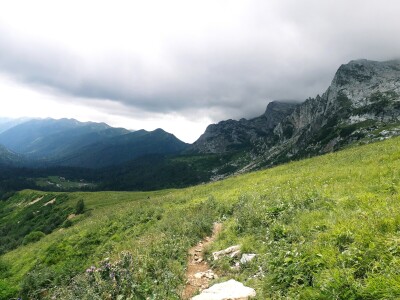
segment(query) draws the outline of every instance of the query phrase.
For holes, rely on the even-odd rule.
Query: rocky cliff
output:
[[[279,141],[276,146],[280,146],[284,143],[289,144],[291,149],[286,149],[286,155],[321,153],[337,149],[355,140],[360,140],[367,137],[374,138],[373,134],[379,133],[379,128],[390,127],[391,124],[396,124],[400,119],[400,61],[379,62],[364,60],[356,60],[339,67],[330,86],[322,96],[307,100],[296,108],[294,112],[288,116],[275,127],[274,133],[279,136]]]
[[[326,92],[313,98],[309,98],[301,104],[289,103],[271,102],[263,115],[254,119],[236,121],[230,120],[211,125],[193,146],[193,150],[203,153],[220,153],[243,150],[246,164],[234,162],[231,163],[238,167],[238,171],[245,171],[275,164],[297,158],[306,157],[339,149],[353,142],[363,143],[386,138],[400,134],[400,61],[396,60],[392,61],[380,62],[365,60],[355,60],[340,66]]]
[[[248,120],[247,119],[222,121],[217,124],[213,124],[208,126],[205,132],[192,146],[192,151],[204,153],[222,153],[237,150],[253,149],[261,144],[273,144],[276,137],[273,131],[276,126],[286,117],[292,113],[298,104],[293,102],[279,102],[273,101],[268,104],[265,113],[258,117]]]

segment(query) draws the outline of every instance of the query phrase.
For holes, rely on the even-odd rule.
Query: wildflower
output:
[[[86,273],[93,273],[96,269],[96,267],[94,266],[89,267],[91,268],[86,269]]]

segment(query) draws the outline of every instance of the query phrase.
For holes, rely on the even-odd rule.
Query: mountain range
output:
[[[46,119],[44,120],[31,120],[11,128],[0,134],[0,143],[11,151],[25,158],[25,166],[27,161],[32,165],[84,167],[91,168],[99,168],[123,163],[148,154],[158,154],[177,153],[185,149],[187,145],[172,135],[160,129],[150,132],[142,130],[132,132],[122,128],[114,128],[104,123],[82,122],[72,119]]]
[[[265,113],[253,119],[228,120],[210,125],[197,141],[190,145],[179,140],[175,136],[160,129],[149,132],[144,130],[132,131],[121,128],[114,128],[103,123],[81,122],[71,119],[62,119],[28,120],[0,130],[0,165],[49,168],[65,167],[97,169],[104,188],[111,189],[117,185],[119,189],[148,189],[154,187],[154,183],[149,183],[156,177],[162,185],[155,188],[181,186],[179,182],[193,184],[221,178],[231,175],[274,165],[292,160],[338,150],[354,143],[365,143],[386,138],[400,134],[400,61],[379,62],[367,60],[355,60],[341,66],[337,71],[331,84],[325,92],[301,103],[292,101],[273,101],[268,104]],[[169,174],[176,173],[174,178]]]

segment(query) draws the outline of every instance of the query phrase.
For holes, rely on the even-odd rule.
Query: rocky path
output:
[[[186,274],[187,282],[186,286],[182,294],[182,299],[190,299],[198,290],[202,290],[208,288],[210,280],[216,276],[211,270],[209,265],[204,258],[204,251],[206,247],[214,241],[216,237],[222,229],[222,223],[214,223],[213,231],[211,236],[206,238],[199,242],[196,246],[192,247],[189,251],[188,266]]]

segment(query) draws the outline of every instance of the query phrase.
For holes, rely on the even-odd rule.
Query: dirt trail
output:
[[[208,288],[209,282],[211,279],[204,276],[200,278],[196,278],[195,275],[196,273],[203,272],[210,270],[210,266],[204,259],[204,251],[206,247],[214,241],[216,237],[222,229],[222,223],[214,223],[213,232],[211,237],[207,237],[201,241],[195,246],[190,249],[189,251],[188,266],[186,274],[187,282],[186,286],[182,294],[182,299],[190,299],[199,289],[203,289]]]

